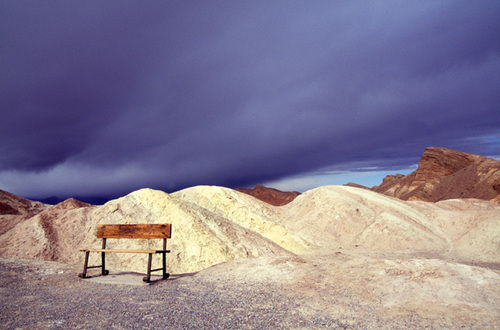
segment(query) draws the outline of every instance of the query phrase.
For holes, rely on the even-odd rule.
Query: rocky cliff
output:
[[[475,198],[500,202],[500,161],[477,155],[443,148],[426,148],[419,162],[417,170],[405,176],[400,174],[387,176],[380,185],[372,188],[373,191],[405,200],[417,200],[435,202],[448,199],[461,198]]]

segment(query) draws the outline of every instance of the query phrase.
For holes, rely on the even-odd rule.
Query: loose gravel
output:
[[[10,263],[0,262],[1,283],[0,324],[3,329],[28,328],[114,328],[120,329],[165,328],[187,329],[198,328],[223,329],[234,328],[269,329],[333,327],[344,327],[337,320],[321,316],[307,318],[299,314],[300,306],[285,295],[280,294],[277,288],[270,286],[223,286],[214,288],[210,283],[198,280],[189,276],[173,276],[169,280],[157,282],[150,285],[118,285],[97,283],[77,278],[73,269],[60,269],[48,272],[43,269]]]
[[[0,258],[0,328],[5,329],[63,328],[90,329],[102,328],[111,329],[159,329],[163,328],[180,329],[277,329],[360,328],[404,328],[450,326],[450,324],[436,324],[436,320],[427,320],[409,315],[399,319],[387,319],[375,311],[340,297],[337,303],[350,310],[349,316],[330,315],[319,309],[309,308],[306,298],[302,299],[284,285],[269,283],[229,283],[208,281],[193,274],[172,275],[170,279],[142,285],[103,284],[77,278],[79,267],[55,263],[39,262],[22,262]]]

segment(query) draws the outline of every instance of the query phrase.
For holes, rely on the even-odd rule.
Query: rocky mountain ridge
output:
[[[478,155],[442,148],[427,148],[420,159],[417,170],[407,175],[396,174],[387,176],[380,185],[370,188],[373,191],[404,200],[436,202],[443,200],[458,198],[476,198],[500,203],[500,161]]]

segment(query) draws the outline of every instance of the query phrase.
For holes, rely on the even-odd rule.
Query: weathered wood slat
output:
[[[165,252],[169,254],[170,250],[135,250],[115,249],[82,249],[79,251],[86,252],[96,252],[115,253],[147,253],[145,254],[154,253],[161,253]]]
[[[141,239],[164,238],[171,238],[171,224],[102,224],[98,225],[97,236],[99,238],[130,238]]]

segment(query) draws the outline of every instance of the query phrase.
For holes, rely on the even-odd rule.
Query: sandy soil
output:
[[[158,280],[148,285],[142,282],[142,274],[111,269],[111,274],[105,277],[96,275],[89,279],[77,278],[82,266],[6,258],[0,258],[1,327],[6,329],[23,328],[116,328],[120,329],[173,327],[178,328],[371,328],[416,328],[421,327],[444,328],[494,328],[500,326],[500,272],[496,264],[475,266],[437,259],[430,255],[421,255],[353,250],[337,252],[331,255],[301,257],[295,256],[262,257],[226,262],[196,273],[173,274],[167,281]]]

